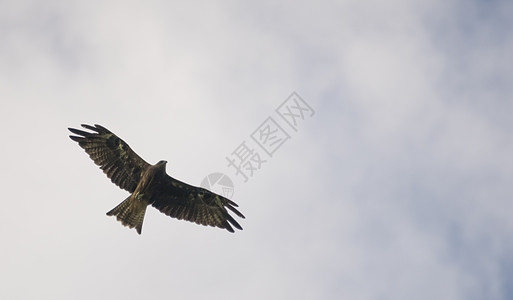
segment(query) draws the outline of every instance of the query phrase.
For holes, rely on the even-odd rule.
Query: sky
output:
[[[21,1],[0,1],[0,112],[3,208],[0,212],[0,299],[349,299],[356,300],[395,299],[513,299],[513,120],[513,3],[509,1],[408,0],[380,1],[196,1]],[[172,219],[152,208],[148,208],[141,236],[105,214],[129,195],[114,185],[69,137],[68,128],[85,124],[102,124],[122,138],[149,163],[167,160],[167,174],[197,186],[210,174],[222,173],[233,182],[233,199],[247,219],[238,219],[244,229],[234,233]],[[245,179],[229,162],[244,148],[261,161]],[[257,136],[270,124],[278,129],[269,155]]]

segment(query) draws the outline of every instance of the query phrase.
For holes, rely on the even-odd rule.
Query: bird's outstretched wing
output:
[[[93,132],[86,132],[78,129],[68,128],[70,131],[78,136],[70,135],[70,138],[78,143],[86,152],[90,157],[117,186],[130,192],[134,192],[140,179],[141,172],[150,166],[149,164],[140,157],[121,139],[107,129],[99,125],[90,126],[82,124],[81,126]]]
[[[171,217],[192,222],[203,225],[217,227],[225,229],[230,232],[234,232],[232,225],[236,228],[242,230],[242,228],[236,220],[228,213],[227,208],[241,218],[245,218],[244,215],[237,210],[238,205],[230,200],[200,187],[195,187],[179,181],[167,175],[163,182],[161,182],[160,188],[156,190],[153,196],[154,201],[152,205],[163,213]]]

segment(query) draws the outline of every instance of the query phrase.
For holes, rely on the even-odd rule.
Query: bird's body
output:
[[[135,227],[138,233],[141,233],[146,207],[153,202],[153,193],[158,187],[160,182],[157,178],[164,178],[166,161],[161,161],[155,165],[150,166],[141,172],[141,176],[138,184],[134,192],[126,199],[106,214],[110,216],[116,216],[117,220],[121,222],[122,224],[131,228]]]
[[[189,185],[173,178],[166,174],[166,161],[160,161],[154,165],[150,165],[141,158],[121,139],[105,128],[99,125],[92,126],[82,125],[86,129],[93,131],[93,133],[71,128],[68,129],[78,136],[69,136],[75,141],[88,153],[91,158],[115,184],[132,194],[106,215],[115,216],[123,225],[136,229],[140,235],[147,205],[151,205],[167,215],[175,218],[189,221],[204,225],[219,227],[233,232],[232,224],[236,229],[243,229],[228,213],[227,208],[243,219],[244,217],[236,208],[237,204],[221,196],[202,188]]]

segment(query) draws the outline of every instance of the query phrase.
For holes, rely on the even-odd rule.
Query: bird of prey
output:
[[[92,132],[88,132],[72,128],[68,128],[74,135],[70,135],[71,139],[79,144],[114,184],[132,194],[113,209],[106,214],[110,216],[114,216],[124,225],[135,229],[141,235],[143,220],[147,206],[151,205],[168,216],[197,223],[202,225],[218,227],[234,233],[232,226],[242,231],[242,228],[232,216],[228,213],[227,208],[241,218],[246,218],[236,209],[238,205],[228,199],[200,187],[192,186],[171,177],[166,173],[166,161],[162,160],[154,165],[150,165],[133,151],[123,140],[107,129],[99,125],[89,126],[91,125],[80,125]]]

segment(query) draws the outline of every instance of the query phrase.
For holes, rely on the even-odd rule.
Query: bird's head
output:
[[[167,162],[168,161],[162,160],[161,160],[157,163],[157,167],[158,166],[163,169],[165,170]]]

